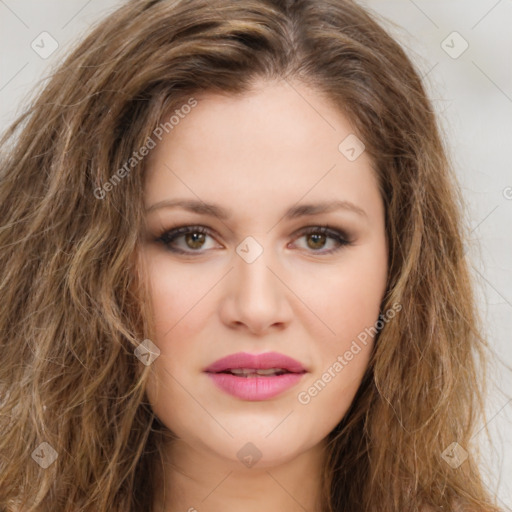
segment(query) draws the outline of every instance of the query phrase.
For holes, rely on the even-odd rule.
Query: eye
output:
[[[211,236],[209,230],[203,226],[185,226],[166,231],[158,237],[156,241],[162,243],[171,251],[176,253],[185,254],[199,253],[199,249],[208,249],[205,245],[206,238]],[[178,245],[177,241],[181,241],[182,243]]]
[[[301,231],[297,239],[306,238],[306,249],[310,249],[315,253],[322,254],[320,255],[333,253],[339,250],[343,247],[351,244],[351,243],[345,233],[329,226],[317,226],[305,228]],[[334,241],[334,247],[328,250],[318,251],[326,246],[330,238],[332,247]]]
[[[182,254],[189,254],[200,255],[206,250],[214,248],[219,246],[214,244],[209,247],[207,243],[208,238],[213,238],[209,229],[203,226],[183,226],[172,229],[166,231],[156,238],[156,241],[163,244],[172,252]],[[295,240],[303,238],[307,240],[305,249],[321,255],[333,253],[339,250],[344,246],[352,244],[344,232],[329,226],[314,226],[305,228],[299,232],[298,236]],[[335,246],[327,250],[321,250],[327,245],[329,241]]]

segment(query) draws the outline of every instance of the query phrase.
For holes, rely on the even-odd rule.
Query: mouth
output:
[[[275,352],[268,352],[260,354],[254,354],[239,352],[222,358],[209,365],[204,371],[208,373],[230,373],[234,375],[250,378],[259,376],[270,376],[281,375],[285,373],[304,373],[307,371],[300,362],[288,356]]]
[[[292,372],[286,369],[280,368],[257,369],[253,368],[233,368],[218,372],[210,372],[213,373],[219,373],[230,374],[239,377],[247,378],[264,377],[273,377],[291,373],[305,373],[305,371],[301,372]]]
[[[270,352],[262,354],[237,353],[223,358],[215,362],[204,370],[218,388],[227,393],[240,399],[252,401],[269,399],[282,393],[297,384],[307,371],[299,362],[288,356],[274,352]]]

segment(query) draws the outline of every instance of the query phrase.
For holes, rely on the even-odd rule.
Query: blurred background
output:
[[[380,21],[400,42],[414,61],[423,76],[441,123],[460,184],[466,198],[467,212],[472,238],[467,247],[487,335],[496,359],[491,371],[491,392],[487,405],[488,420],[475,435],[474,441],[480,444],[486,459],[486,479],[500,506],[512,507],[512,401],[499,391],[512,392],[512,376],[499,361],[512,366],[512,48],[512,0],[358,0],[362,5],[373,11]],[[4,130],[23,109],[33,90],[44,85],[45,78],[95,22],[107,15],[123,2],[116,0],[0,0],[0,131]],[[485,434],[488,428],[494,445],[488,445]]]

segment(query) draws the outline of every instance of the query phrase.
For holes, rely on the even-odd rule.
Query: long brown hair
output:
[[[414,511],[426,509],[496,511],[481,476],[472,437],[483,412],[487,343],[482,332],[464,249],[463,198],[446,156],[432,107],[416,70],[401,48],[365,10],[350,0],[131,0],[98,24],[53,73],[46,87],[6,132],[1,142],[0,235],[1,358],[0,373],[0,510],[122,512],[152,509],[154,471],[167,431],[151,411],[144,389],[149,369],[134,356],[134,348],[152,335],[151,313],[136,258],[143,218],[144,158],[134,159],[166,114],[175,111],[201,91],[243,95],[256,79],[296,81],[312,87],[348,115],[374,161],[385,206],[390,266],[383,311],[400,302],[403,310],[380,330],[364,380],[346,416],[330,435],[322,507],[323,511]],[[455,441],[468,455],[468,460],[453,468],[441,455]],[[36,462],[37,453],[53,454],[46,442],[58,456],[46,469]]]

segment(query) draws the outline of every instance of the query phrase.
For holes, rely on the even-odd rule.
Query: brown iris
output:
[[[325,244],[326,239],[326,235],[324,234],[311,234],[309,235],[308,236],[308,246],[312,249],[321,249]],[[315,240],[318,242],[320,242],[319,245],[313,245],[309,243],[309,239],[310,241],[311,239]]]
[[[187,246],[192,249],[200,249],[204,243],[206,234],[202,233],[196,232],[193,232],[185,234],[185,238]],[[188,242],[190,241],[191,243]]]

